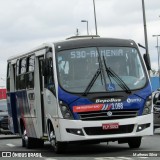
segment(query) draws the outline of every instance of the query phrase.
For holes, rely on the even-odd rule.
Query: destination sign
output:
[[[91,57],[90,58],[94,57],[92,58],[98,57],[98,51],[96,50],[84,50],[80,49],[82,50],[72,50],[70,53],[72,59]],[[99,52],[100,56],[108,57],[111,56],[123,56],[124,54],[124,50],[122,49],[103,49],[102,51],[102,48]]]

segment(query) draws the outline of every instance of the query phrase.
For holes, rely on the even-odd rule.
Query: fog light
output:
[[[83,129],[66,129],[67,132],[73,134],[77,135],[84,136],[84,134],[82,130]]]
[[[138,125],[136,132],[139,132],[149,127],[150,127],[150,123],[146,123],[148,124],[144,124]]]
[[[142,130],[142,127],[140,126],[139,125],[138,130]]]

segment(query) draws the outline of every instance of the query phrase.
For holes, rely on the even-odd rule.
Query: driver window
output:
[[[52,93],[55,93],[55,89],[54,76],[53,60],[52,56],[52,52],[50,51],[46,53],[45,66],[45,70],[47,74],[45,76],[45,87],[49,89]]]

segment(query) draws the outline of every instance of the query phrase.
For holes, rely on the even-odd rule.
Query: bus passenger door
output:
[[[15,87],[16,68],[15,70],[16,66],[15,63],[11,64],[11,63],[8,64],[7,75],[7,98],[8,114],[8,119],[9,125],[8,123],[9,129],[10,131],[15,134],[19,132],[17,112],[16,97],[16,92],[15,94],[16,88],[15,89],[16,85]]]
[[[42,129],[43,133],[47,133],[45,125],[45,117],[44,102],[44,89],[43,91],[44,87],[44,83],[43,72],[43,67],[44,57],[42,56],[38,58],[39,64],[39,72],[40,86],[40,91],[41,105],[41,112],[42,116],[41,114],[42,118]]]
[[[50,48],[48,48],[45,55],[44,70],[43,77],[44,75],[44,106],[45,110],[46,118],[51,120],[53,124],[56,120],[58,115],[57,112],[57,102],[56,93],[54,77],[54,65],[52,49]]]

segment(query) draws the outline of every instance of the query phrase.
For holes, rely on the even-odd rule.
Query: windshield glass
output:
[[[123,81],[129,88],[131,90],[133,90],[141,88],[145,85],[146,81],[146,77],[142,66],[138,52],[135,48],[123,47],[91,47],[87,48],[81,48],[69,50],[62,51],[57,53],[56,57],[58,66],[58,72],[59,82],[62,88],[68,92],[79,93],[83,93],[91,82],[95,75],[98,69],[104,70],[105,76],[102,76],[102,72],[99,74],[89,92],[104,92],[119,91],[123,91],[123,90],[114,78],[109,76],[108,75],[105,69],[105,65],[119,76]],[[102,67],[100,67],[100,59],[102,63]]]

